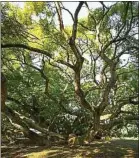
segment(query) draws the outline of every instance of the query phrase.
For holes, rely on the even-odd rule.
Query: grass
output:
[[[23,147],[15,152],[9,154],[13,156],[8,158],[12,158],[55,158],[138,158],[138,140],[124,139],[115,139],[111,141],[95,141],[89,145],[82,146],[78,146],[70,147],[66,145],[64,146],[53,146],[49,148],[43,147],[36,147],[32,148],[27,147]],[[4,157],[7,158],[9,157]]]

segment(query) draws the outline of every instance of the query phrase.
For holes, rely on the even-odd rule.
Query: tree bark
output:
[[[6,78],[4,74],[2,72],[1,74],[1,111],[4,111],[5,103],[7,96],[7,91],[6,82]]]
[[[100,115],[98,111],[95,111],[94,114],[94,130],[95,132],[99,131],[100,127]]]

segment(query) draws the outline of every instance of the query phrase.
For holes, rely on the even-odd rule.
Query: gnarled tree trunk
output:
[[[97,131],[99,131],[100,127],[100,114],[97,112],[95,112],[94,117],[94,129],[95,133]]]

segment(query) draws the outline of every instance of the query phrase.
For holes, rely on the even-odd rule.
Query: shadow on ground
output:
[[[53,146],[49,148],[43,147],[23,147],[11,149],[5,148],[5,153],[3,149],[2,150],[2,158],[22,158],[20,157],[29,158],[76,158],[74,157],[83,158],[138,158],[138,140],[114,140],[109,142],[99,141],[94,141],[92,144],[83,146],[77,146],[73,147],[65,146]]]

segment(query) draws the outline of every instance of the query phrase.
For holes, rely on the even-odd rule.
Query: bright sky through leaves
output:
[[[66,9],[70,10],[70,11],[73,15],[75,11],[79,2],[75,2],[75,1],[73,2],[62,2],[65,8],[68,8]],[[63,11],[62,14],[63,14],[63,18],[64,26],[68,25],[72,25],[73,23],[72,19],[68,12],[67,11]],[[88,11],[86,7],[84,5],[79,13],[79,18],[82,18],[87,16],[88,15]],[[94,9],[98,8],[102,6],[100,2],[88,2],[88,7],[89,5],[90,9]],[[121,56],[121,59],[123,60],[123,64],[122,62],[123,66],[128,60],[129,56],[128,54],[125,54]],[[20,7],[20,8],[24,8],[24,3],[26,2],[10,2],[12,3]],[[104,4],[108,7],[114,4],[116,2],[104,2]],[[58,24],[59,26],[58,21],[56,18],[57,24],[57,26]],[[33,17],[34,19],[36,18],[34,17]]]

